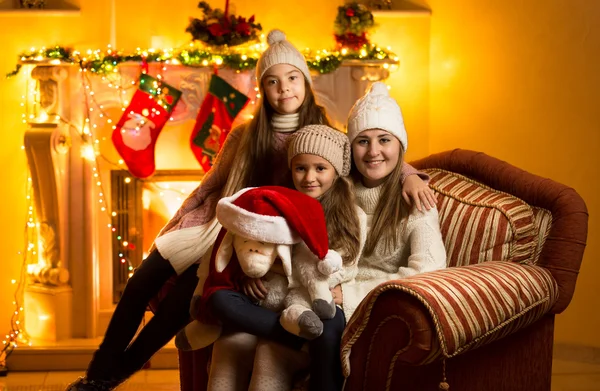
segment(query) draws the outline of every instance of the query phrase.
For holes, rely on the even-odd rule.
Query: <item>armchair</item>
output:
[[[456,150],[430,156],[413,163],[415,167],[430,174],[432,187],[437,194],[441,228],[448,255],[448,269],[381,284],[364,299],[347,326],[342,340],[342,357],[345,374],[348,378],[345,390],[431,390],[452,388],[463,391],[476,390],[519,391],[550,390],[554,317],[566,308],[572,297],[586,242],[588,216],[585,203],[574,190],[551,180],[536,176],[482,153],[462,150]]]
[[[526,172],[507,163],[481,153],[463,150],[455,150],[432,155],[411,164],[431,175],[431,186],[437,194],[441,228],[448,256],[448,269],[381,284],[366,297],[349,321],[343,336],[341,353],[347,391],[370,390],[432,390],[452,388],[456,390],[533,391],[550,390],[554,317],[567,307],[572,297],[586,242],[588,213],[584,201],[572,188]],[[200,391],[206,388],[208,359],[212,350],[208,348],[193,352],[180,352],[181,390]]]

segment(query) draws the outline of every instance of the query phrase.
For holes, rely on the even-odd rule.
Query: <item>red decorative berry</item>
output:
[[[354,10],[352,8],[348,8],[346,11],[346,16],[351,17],[353,17],[355,14]]]

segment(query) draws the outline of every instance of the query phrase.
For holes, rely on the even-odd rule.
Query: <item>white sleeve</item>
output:
[[[400,267],[398,271],[400,278],[403,278],[422,273],[442,269],[446,267],[446,253],[440,229],[437,208],[424,212],[414,211],[407,226],[408,240],[410,244],[410,255],[408,259],[408,263],[406,267]]]

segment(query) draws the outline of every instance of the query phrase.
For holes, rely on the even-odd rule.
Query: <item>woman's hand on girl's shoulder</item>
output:
[[[405,201],[409,206],[413,205],[410,199],[414,200],[414,204],[419,211],[423,212],[423,207],[427,210],[429,210],[436,207],[437,200],[433,191],[418,175],[410,175],[405,178],[402,189],[402,195]]]

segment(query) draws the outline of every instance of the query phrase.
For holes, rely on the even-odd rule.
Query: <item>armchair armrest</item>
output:
[[[450,268],[422,274],[401,280],[387,281],[376,287],[361,303],[347,325],[342,340],[342,359],[344,375],[348,377],[354,365],[362,366],[364,358],[368,361],[372,350],[393,352],[393,361],[413,365],[425,364],[442,357],[448,358],[483,345],[512,333],[535,321],[549,311],[558,298],[558,287],[550,271],[542,267],[508,262],[487,262],[480,264]],[[353,351],[361,352],[353,356]]]

